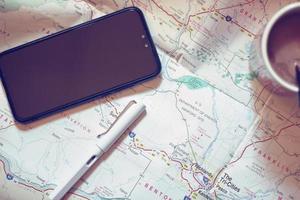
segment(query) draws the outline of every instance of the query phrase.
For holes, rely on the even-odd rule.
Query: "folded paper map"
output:
[[[163,67],[161,75],[151,81],[89,103],[28,125],[17,124],[12,117],[3,88],[0,92],[0,199],[43,200],[80,159],[86,158],[89,146],[94,143],[95,137],[107,129],[127,103],[133,99],[147,105],[147,113],[140,121],[129,129],[110,152],[87,174],[80,180],[68,194],[66,198],[74,200],[123,199],[151,200],[234,199],[293,200],[300,199],[300,111],[298,107],[296,95],[280,96],[258,80],[259,72],[249,64],[251,45],[255,37],[258,37],[265,24],[276,11],[292,1],[225,0],[221,1],[193,0],[117,0],[113,1],[97,0],[82,1],[78,0],[32,0],[28,1],[14,0],[1,0],[0,5],[0,52],[24,43],[128,6],[137,6],[144,12],[160,56]]]

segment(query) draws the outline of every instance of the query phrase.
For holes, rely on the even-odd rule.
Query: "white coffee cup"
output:
[[[300,90],[298,85],[294,82],[290,82],[283,78],[274,68],[274,63],[271,62],[270,57],[268,53],[268,42],[270,38],[270,34],[273,29],[275,24],[281,19],[288,14],[295,12],[300,13],[300,2],[296,2],[298,3],[293,3],[286,6],[281,9],[277,12],[275,14],[267,24],[264,29],[261,37],[258,38],[254,41],[253,50],[250,56],[250,64],[252,68],[256,68],[259,73],[259,79],[273,87],[277,88],[277,92],[281,93],[285,93],[286,91],[297,92]],[[299,19],[299,27],[300,25],[300,17]],[[290,77],[295,79],[297,77]],[[299,57],[300,60],[300,54]]]

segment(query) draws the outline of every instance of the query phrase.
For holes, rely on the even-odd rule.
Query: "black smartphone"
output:
[[[137,8],[131,7],[119,11],[93,20],[62,31],[6,51],[0,54],[0,72],[3,85],[13,114],[16,120],[23,123],[32,121],[70,107],[119,90],[127,88],[135,84],[153,77],[160,73],[161,65],[153,42],[144,17],[141,11]]]

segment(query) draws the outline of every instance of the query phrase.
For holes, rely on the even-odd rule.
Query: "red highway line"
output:
[[[145,151],[150,152],[148,151],[152,152],[153,150],[152,149],[148,149],[141,147],[137,146],[135,142],[136,142],[134,138],[133,140],[133,143],[135,147],[135,148]]]
[[[217,174],[214,179],[212,185],[213,187],[215,184],[217,179],[221,173],[225,168],[224,166]]]
[[[16,182],[20,185],[22,185],[37,191],[43,193],[43,190],[38,189],[30,185],[24,183],[18,182]]]
[[[259,99],[260,101],[260,96],[262,95],[264,91],[269,85],[270,84],[266,84],[260,92],[257,97],[254,103],[254,107],[255,111],[259,114],[259,110],[258,112],[256,105],[258,101]]]
[[[277,134],[277,135],[269,137],[269,138],[262,140],[256,141],[247,145],[243,150],[239,157],[235,160],[229,163],[230,164],[232,164],[236,162],[241,159],[241,158],[247,149],[249,147],[255,144],[262,143],[268,141],[277,137],[282,133],[282,131],[294,126],[299,126],[300,124],[300,123],[298,124],[292,124],[288,126],[281,128]]]
[[[37,191],[41,193],[45,193],[45,192],[50,190],[54,190],[55,189],[51,188],[45,190],[41,190],[34,187],[30,185],[24,183],[18,182],[17,183],[19,184],[32,189]],[[81,195],[77,194],[73,192],[69,192],[69,194],[73,195],[78,196],[87,200],[91,200],[90,199]]]
[[[237,21],[235,21],[231,20],[232,23],[236,25],[240,28],[247,32],[248,33],[254,36],[256,36],[256,34],[255,34],[249,30],[240,25]],[[217,13],[223,16],[223,17],[227,17],[221,13],[217,10],[216,13]]]
[[[191,191],[193,191],[194,190],[190,184],[188,180],[189,179],[184,178],[183,175],[183,171],[182,169],[180,175],[183,180],[186,181]]]
[[[248,2],[247,2],[234,5],[222,8],[216,8],[206,11],[205,11],[191,15],[188,18],[188,20],[186,24],[184,25],[188,25],[190,21],[190,18],[193,17],[197,16],[198,15],[209,13],[216,12],[220,14],[222,14],[217,11],[229,9],[237,7],[241,7],[245,5],[253,3],[256,0],[252,0]],[[242,27],[241,27],[241,28],[245,29]]]
[[[255,144],[266,142],[279,136],[282,132],[283,131],[291,127],[295,126],[299,126],[300,124],[300,123],[298,124],[292,124],[288,126],[281,128],[278,133],[274,136],[272,136],[263,140],[258,140],[260,141],[253,142],[249,144],[245,147],[240,155],[237,159],[233,161],[228,164],[229,165],[233,164],[239,161],[242,157],[247,149],[251,146]],[[213,183],[214,186],[218,177],[225,168],[224,166],[218,173],[215,177]]]
[[[172,18],[178,23],[181,25],[184,25],[184,23],[180,22],[175,16],[169,13],[155,1],[154,0],[150,0],[159,8],[166,14]]]
[[[49,188],[45,190],[43,190],[39,189],[27,184],[21,182],[17,182],[17,184],[22,185],[28,188],[30,188],[41,193],[45,193],[45,192],[50,190],[54,190],[53,188]],[[1,160],[0,159],[0,163],[2,163],[3,167],[3,169],[6,175],[8,174],[6,171],[4,162]],[[73,195],[75,195],[85,199],[89,200],[91,200],[81,195],[74,193],[70,193]]]
[[[193,173],[193,176],[197,183],[198,183],[203,189],[204,185],[202,185],[202,182],[201,184],[195,176],[195,173]]]
[[[218,2],[218,0],[216,0],[214,3],[214,5],[212,7],[214,10]]]
[[[198,191],[202,188],[200,187],[196,189],[191,191],[189,195],[190,198],[192,194],[193,193]]]
[[[72,195],[78,196],[87,200],[91,200],[90,199],[81,195],[77,194],[73,192],[68,193]]]
[[[199,182],[195,176],[196,171],[195,174],[193,171],[193,177],[195,180],[201,187],[200,187],[197,189],[193,189],[189,182],[189,180],[183,177],[183,170],[186,170],[191,171],[191,169],[188,169],[190,170],[184,168],[183,164],[179,161],[172,159],[165,151],[161,150],[160,152],[164,153],[171,161],[175,162],[180,164],[182,169],[181,168],[181,173],[180,173],[182,180],[186,181],[191,191],[191,193],[195,191],[198,191],[202,187],[203,189],[203,185]],[[139,149],[149,151],[154,151],[150,149],[145,149],[140,147],[136,147],[138,146],[134,143],[135,147]],[[198,172],[196,173],[201,173],[202,175],[202,172]]]
[[[154,4],[166,14],[172,18],[178,23],[181,25],[187,26],[189,23],[191,18],[202,14],[211,13],[217,11],[229,9],[237,7],[241,7],[245,5],[253,3],[253,2],[257,0],[252,0],[248,2],[238,4],[229,6],[228,7],[220,8],[216,8],[209,10],[201,12],[195,14],[189,15],[187,23],[184,23],[178,20],[175,16],[171,14],[167,11],[154,0],[151,0]],[[236,25],[238,25],[242,28],[245,29],[238,24]]]
[[[187,182],[188,185],[191,191],[193,191],[194,190],[187,179],[183,177],[183,170],[185,170],[185,169],[182,163],[179,161],[172,159],[165,151],[161,150],[162,154],[163,153],[172,161],[180,164],[182,169],[181,170],[181,174],[180,174],[182,179]],[[134,146],[139,149],[149,151],[154,151],[150,149],[146,149],[139,147],[135,144],[135,139],[134,142]],[[198,182],[200,186],[202,186],[195,177],[193,172],[193,175],[194,179]],[[190,168],[189,172],[191,170]],[[196,192],[198,190],[197,188]]]

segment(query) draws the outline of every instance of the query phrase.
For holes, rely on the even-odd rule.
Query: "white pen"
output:
[[[55,200],[60,200],[71,188],[88,170],[105,152],[109,150],[109,149],[120,137],[129,127],[133,122],[137,120],[140,115],[145,111],[145,105],[141,104],[134,101],[131,101],[120,114],[115,121],[105,133],[98,135],[99,140],[96,144],[96,149],[94,153],[84,162],[82,166],[78,166],[78,167],[70,176],[65,178],[55,189],[49,196],[50,199]]]

